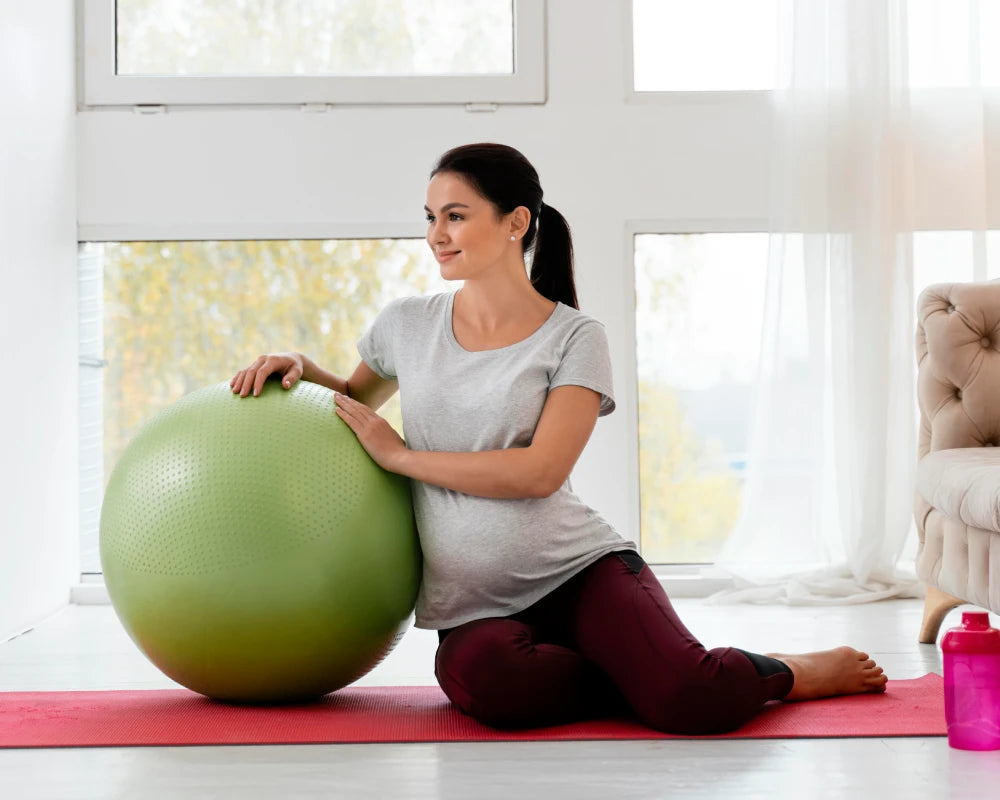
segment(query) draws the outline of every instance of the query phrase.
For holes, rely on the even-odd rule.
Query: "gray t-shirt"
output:
[[[606,336],[602,324],[565,304],[558,304],[549,319],[526,339],[504,348],[475,352],[464,349],[455,338],[452,325],[453,293],[397,299],[388,305],[357,344],[362,359],[381,377],[399,381],[405,441],[410,449],[452,452],[484,451],[529,446],[549,391],[561,385],[580,385],[601,393],[601,416],[614,410],[611,368]],[[416,608],[416,627],[437,629],[450,628],[479,618],[507,616],[524,610],[602,556],[615,551],[635,549],[635,544],[622,538],[609,523],[576,496],[568,482],[547,498],[499,499],[474,496],[416,481],[412,482],[415,515],[424,557],[423,577]]]

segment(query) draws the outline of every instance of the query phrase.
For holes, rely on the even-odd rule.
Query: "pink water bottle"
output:
[[[943,638],[945,707],[949,743],[951,747],[968,750],[987,750],[1000,749],[1000,631],[990,627],[988,612],[965,611],[962,616],[962,626],[948,630]]]

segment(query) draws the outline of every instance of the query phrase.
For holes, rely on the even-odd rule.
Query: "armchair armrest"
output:
[[[916,351],[918,367],[917,392],[920,415],[919,459],[932,450],[1000,445],[1000,281],[936,284],[926,288],[919,297]]]

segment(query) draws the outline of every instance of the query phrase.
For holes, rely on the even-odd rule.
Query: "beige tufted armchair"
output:
[[[1000,613],[1000,390],[1000,281],[932,285],[923,291],[918,302],[917,350],[920,427],[915,506],[919,543],[916,565],[917,575],[928,585],[920,642],[935,642],[943,619],[950,610],[965,602]]]

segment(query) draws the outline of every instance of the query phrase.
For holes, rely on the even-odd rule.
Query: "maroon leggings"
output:
[[[734,648],[705,649],[679,620],[658,579],[635,552],[606,555],[526,610],[509,617],[481,619],[441,632],[434,672],[444,692],[462,711],[491,726],[505,728],[542,726],[632,712],[653,729],[680,734],[712,734],[734,730],[749,720],[769,701],[783,698],[792,689],[792,671],[780,661]]]

